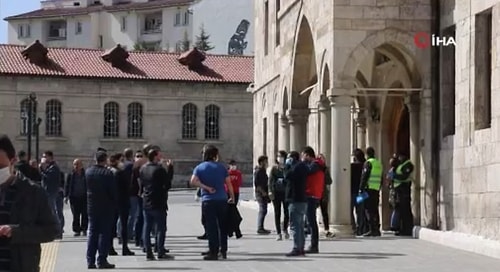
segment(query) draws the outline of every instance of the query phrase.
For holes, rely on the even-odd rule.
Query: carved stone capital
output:
[[[341,96],[329,96],[328,99],[330,102],[330,106],[333,107],[351,107],[354,101],[353,97],[343,95]]]
[[[309,110],[302,110],[292,109],[287,111],[287,116],[289,124],[299,123],[304,122],[308,119],[309,115]]]

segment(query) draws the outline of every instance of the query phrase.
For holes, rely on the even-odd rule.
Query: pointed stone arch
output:
[[[293,58],[293,66],[291,98],[291,107],[295,109],[308,109],[308,100],[310,92],[301,95],[301,92],[308,88],[310,86],[316,84],[318,80],[316,60],[316,55],[313,34],[311,27],[307,18],[303,16],[298,27],[298,31],[295,50]]]
[[[331,88],[330,81],[330,72],[328,64],[325,64],[323,69],[322,78],[321,93],[322,95],[326,95],[328,90]]]

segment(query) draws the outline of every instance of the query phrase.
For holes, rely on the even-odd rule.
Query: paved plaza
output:
[[[172,261],[145,261],[145,255],[136,248],[131,248],[139,255],[131,257],[110,257],[110,262],[117,265],[116,271],[262,271],[270,272],[275,271],[319,271],[364,271],[377,272],[396,271],[400,272],[413,271],[484,271],[498,271],[500,260],[486,257],[448,248],[419,240],[389,236],[378,238],[325,240],[320,242],[321,254],[298,258],[287,258],[283,255],[291,249],[291,241],[275,241],[275,236],[259,236],[255,234],[257,210],[245,207],[240,208],[244,221],[242,228],[244,236],[241,240],[230,239],[229,244],[228,260],[213,262],[202,261],[201,252],[206,250],[207,242],[194,238],[202,233],[200,222],[200,204],[193,201],[194,191],[178,191],[171,193],[169,214],[167,247],[176,258]],[[66,225],[66,235],[62,241],[44,246],[44,259],[42,263],[42,272],[74,272],[87,271],[85,259],[86,244],[84,238],[71,238],[71,216],[67,208]],[[266,228],[274,230],[272,214],[266,220]],[[251,194],[245,193],[243,199],[248,199]],[[119,246],[115,245],[118,251]]]

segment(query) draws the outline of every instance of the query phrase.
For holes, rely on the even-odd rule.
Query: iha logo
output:
[[[451,37],[441,37],[434,34],[430,34],[425,32],[419,32],[415,34],[414,38],[414,42],[417,47],[423,49],[427,48],[431,46],[435,47],[436,46],[456,46],[455,38]]]

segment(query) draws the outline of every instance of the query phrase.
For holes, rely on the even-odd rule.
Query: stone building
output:
[[[163,148],[165,156],[174,160],[176,182],[187,182],[193,168],[201,159],[200,150],[205,143],[212,143],[219,147],[222,161],[232,158],[239,162],[244,171],[251,173],[252,153],[252,136],[246,132],[252,125],[252,98],[246,87],[253,81],[253,57],[205,55],[194,49],[181,55],[168,53],[125,52],[119,45],[107,51],[84,49],[46,48],[40,43],[34,43],[26,48],[13,45],[0,45],[0,130],[14,139],[18,149],[27,149],[27,111],[29,107],[28,97],[31,92],[36,93],[38,104],[36,114],[43,119],[40,128],[40,152],[52,150],[64,171],[69,171],[73,158],[80,157],[90,163],[97,147],[103,147],[113,152],[129,147],[137,150],[147,143],[155,143]]]
[[[331,195],[333,223],[339,233],[350,232],[350,177],[351,151],[356,147],[373,146],[387,170],[389,157],[396,152],[408,152],[415,165],[412,206],[416,224],[426,228],[458,232],[500,240],[500,183],[497,176],[500,172],[499,139],[499,107],[492,107],[499,99],[500,77],[497,45],[499,41],[500,1],[361,0],[302,1],[298,0],[267,0],[255,2],[256,28],[255,33],[263,33],[256,36],[254,98],[254,158],[263,153],[274,157],[277,150],[299,150],[308,144],[326,155],[332,170],[334,182]],[[384,229],[388,229],[389,213],[386,189],[383,189],[381,205]]]

